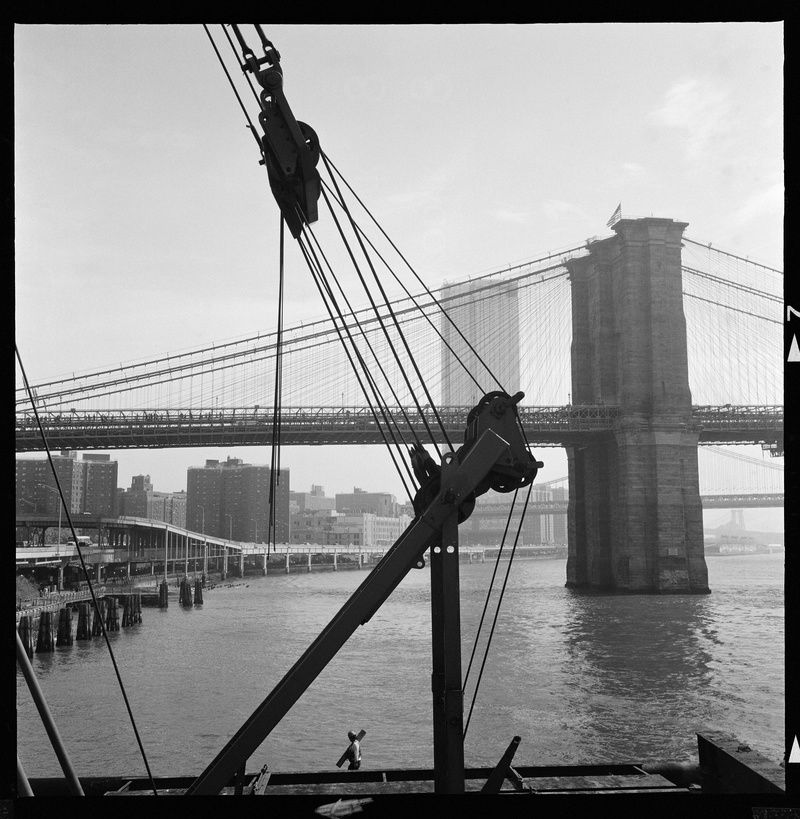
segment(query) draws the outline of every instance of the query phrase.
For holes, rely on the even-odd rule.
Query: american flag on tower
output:
[[[621,201],[606,224],[610,227],[620,219],[621,219]]]

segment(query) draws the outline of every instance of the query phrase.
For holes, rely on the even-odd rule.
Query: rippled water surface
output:
[[[588,596],[564,589],[564,560],[526,560],[514,564],[466,741],[466,764],[494,765],[514,734],[522,736],[518,764],[571,763],[691,758],[695,750],[694,732],[706,725],[726,730],[776,762],[783,755],[783,557],[775,555],[709,557],[710,596]],[[158,776],[200,773],[365,577],[361,571],[247,578],[244,585],[207,591],[203,608],[143,609],[143,623],[110,636],[152,771]],[[360,628],[249,761],[248,771],[268,763],[273,770],[332,769],[347,743],[346,730],[365,728],[364,768],[432,765],[429,572],[413,571],[367,625]],[[146,774],[104,643],[99,639],[34,656],[33,663],[66,747],[80,776]],[[18,753],[29,776],[59,775],[60,770],[20,673],[17,677]],[[493,567],[490,563],[461,566],[463,661],[465,672]],[[468,711],[479,663],[471,671],[464,704]]]

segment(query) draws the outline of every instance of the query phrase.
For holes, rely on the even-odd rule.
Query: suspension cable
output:
[[[158,795],[149,764],[133,714],[128,697],[111,644],[105,626],[93,585],[91,581],[80,544],[55,466],[45,432],[40,420],[34,396],[29,384],[26,372],[17,346],[15,341],[15,352],[25,387],[28,393],[32,409],[36,418],[42,440],[50,467],[73,540],[92,599],[96,617],[99,621],[103,635],[126,708],[154,795]]]
[[[726,304],[721,303],[701,296],[683,291],[684,296],[711,304],[718,307],[729,310],[771,323],[782,325],[784,321],[774,319]]]
[[[738,290],[742,292],[776,302],[783,303],[783,299],[780,296],[763,291],[735,282],[704,272],[688,266],[682,265],[681,270],[700,277],[707,279],[723,286]]]
[[[737,255],[716,248],[712,248],[710,243],[702,243],[684,236],[683,241],[689,242],[695,245],[738,260],[770,271],[784,276],[784,272],[782,271]]]
[[[273,331],[222,343],[212,343],[208,346],[179,353],[163,355],[155,359],[130,363],[116,367],[87,372],[82,375],[54,379],[34,385],[35,389],[73,383],[80,379],[123,373],[127,370],[173,361],[210,352],[215,352],[262,339],[268,339],[276,335]],[[550,277],[533,282],[529,281],[523,286],[528,287],[568,276],[561,263],[537,270],[528,272],[502,282],[500,286],[521,282],[543,274],[559,270],[563,271]],[[406,307],[395,311],[397,315],[409,314],[441,302],[455,302],[465,294],[451,294],[438,299],[432,296],[433,301],[420,307]],[[378,323],[370,307],[359,309],[345,316],[363,324]],[[141,379],[151,378],[161,374],[168,374],[198,366],[197,361],[166,368],[149,374],[145,373],[135,377]],[[484,294],[478,298],[471,298],[472,302],[483,301],[494,297],[491,291],[499,286],[493,282],[472,290],[469,295]],[[289,328],[287,333],[327,324],[328,319],[319,319]],[[96,389],[128,382],[131,377],[110,379],[89,389]],[[295,344],[329,334],[330,329],[322,329],[296,340]],[[232,352],[210,359],[206,363],[215,363],[239,356],[242,352]],[[48,397],[60,397],[80,392],[81,387],[49,393]],[[275,344],[269,343],[264,346],[245,351],[247,355],[272,349]],[[506,271],[494,271],[483,276],[471,279],[474,283]],[[538,260],[533,260],[525,264],[535,264]],[[371,315],[359,318],[364,312]],[[15,392],[24,392],[20,387]]]

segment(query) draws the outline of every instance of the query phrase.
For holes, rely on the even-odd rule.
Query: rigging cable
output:
[[[500,390],[508,392],[486,364],[449,315],[440,304],[428,287],[409,262],[385,231],[377,220],[324,151],[320,150],[321,155],[326,165],[332,167],[373,222],[403,261],[416,279],[424,288],[427,295],[433,300],[476,358],[492,377]]]
[[[456,352],[430,317],[423,309],[405,285],[373,243],[366,235],[361,227],[356,224],[356,228],[401,287],[417,309],[424,317],[459,364],[481,393],[485,394],[486,390]],[[323,179],[322,184],[331,194],[336,202],[343,208],[343,205]],[[450,316],[445,314],[447,319],[455,326],[455,324]],[[441,305],[437,305],[443,314],[444,310]]]
[[[405,257],[388,236],[375,218],[363,202],[331,162],[324,151],[320,150],[320,155],[336,188],[345,211],[350,219],[352,225],[356,225],[349,211],[343,203],[343,198],[335,178],[331,170],[331,166],[335,169],[337,174],[350,191],[381,232],[405,263],[409,269],[426,290],[429,296],[435,299],[425,283],[418,275]],[[502,392],[509,393],[479,355],[472,345],[468,342],[462,331],[458,327],[446,311],[439,305],[438,305],[443,314],[451,323],[454,328],[465,342],[473,354],[495,381]],[[442,424],[437,411],[413,359],[412,359],[416,370],[438,422],[452,451],[452,445]],[[525,443],[526,448],[530,451],[530,443],[528,439],[523,425],[517,416],[518,425]],[[365,255],[367,255],[357,231],[355,236],[358,238]],[[388,299],[381,286],[381,292],[382,292],[390,310]],[[378,282],[377,275],[370,264],[373,274]],[[405,339],[401,333],[401,337],[405,344]],[[327,200],[324,189],[323,194]],[[441,456],[437,447],[437,453]]]
[[[210,33],[206,24],[202,24],[205,31],[231,87],[242,111],[247,121],[247,127],[251,132],[259,148],[259,151],[263,158],[263,148],[257,134],[256,130],[244,105],[237,89],[217,47]],[[226,33],[223,25],[223,32]]]
[[[392,440],[397,448],[399,457],[409,475],[411,485],[415,487],[415,478],[394,434],[391,424],[393,422],[401,440],[407,445],[400,428],[381,392],[376,380],[366,363],[350,331],[350,327],[344,321],[343,314],[314,249],[306,236],[306,244],[300,243],[315,282],[330,314],[332,322],[338,331],[338,327],[328,302],[333,306],[346,333],[351,346],[361,366],[361,370],[368,382]],[[356,322],[355,326],[360,330],[367,346],[376,362],[396,401],[400,402],[372,346],[367,338],[361,323]],[[333,273],[331,267],[310,226],[304,225],[304,232],[312,238],[346,302],[347,296]],[[409,497],[413,496],[406,485],[385,434],[373,410],[373,416],[390,453]],[[339,331],[339,337],[363,392],[364,388],[353,360],[349,353],[344,337]],[[406,421],[416,442],[420,441],[403,407],[399,408]],[[369,400],[365,391],[365,397]]]
[[[356,229],[355,222],[349,209],[345,204],[344,209],[363,253],[369,265],[376,283],[384,299],[385,304],[391,315],[396,329],[409,357],[430,406],[447,444],[451,451],[455,451],[453,445],[442,422],[435,404],[402,331],[389,299],[369,256],[359,233]],[[343,199],[337,182],[330,169],[326,156],[321,153],[323,161],[342,203]],[[433,442],[433,436],[424,417],[424,414],[420,407],[420,414],[424,421]],[[441,460],[441,453],[436,445],[437,452]],[[326,195],[326,203],[331,207]]]
[[[240,67],[256,102],[260,106],[260,102],[258,93],[253,85],[252,81],[247,71],[247,64],[242,65],[239,61],[239,58],[236,49],[224,24],[220,24],[221,27],[226,37],[237,63]]]
[[[15,342],[15,352],[25,387],[29,395],[30,402],[39,427],[40,433],[59,496],[83,571],[88,584],[95,612],[95,616],[99,621],[101,629],[130,720],[154,795],[158,794],[137,726],[132,711],[128,697],[105,626],[96,595],[89,575],[80,544],[72,519],[71,513],[65,499],[46,436],[39,417],[35,399],[29,384],[24,366],[18,349]]]
[[[325,190],[323,189],[322,194],[353,264],[357,275],[369,299],[376,316],[402,376],[409,390],[409,394],[415,405],[428,434],[430,440],[433,444],[441,460],[441,453],[427,419],[408,376],[405,370],[375,301],[357,262]],[[445,439],[452,450],[452,444],[436,412],[437,419],[443,432]],[[395,318],[398,334],[408,349],[406,340]],[[368,256],[367,261],[377,279],[374,269]],[[359,243],[365,255],[367,255],[363,244],[359,238]],[[433,401],[429,398],[430,406],[434,408]],[[386,298],[385,293],[379,283],[379,287]],[[422,383],[427,395],[427,389]]]
[[[275,376],[273,400],[273,417],[269,497],[269,515],[267,539],[267,558],[270,553],[270,545],[276,545],[275,535],[276,519],[276,492],[280,479],[280,444],[282,377],[282,346],[284,291],[284,234],[285,220],[281,214],[279,233],[279,276],[277,322],[277,331],[275,347]]]
[[[406,492],[411,499],[413,495],[406,483],[401,469],[398,464],[384,428],[381,424],[361,376],[362,371],[367,378],[376,396],[376,402],[390,434],[397,446],[387,415],[382,404],[377,398],[379,393],[368,369],[365,365],[357,346],[351,341],[355,354],[359,359],[361,370],[357,367],[340,329],[334,318],[333,309],[329,304],[311,257],[311,251],[301,242],[300,247],[323,302],[340,339],[343,348],[375,422],[377,428],[381,434],[390,456]],[[349,334],[349,327],[345,325],[344,330]],[[404,466],[408,467],[403,458]]]
[[[484,653],[482,663],[480,668],[462,738],[465,738],[470,722],[490,648],[512,565],[533,487],[533,482],[531,482],[522,511],[516,535],[504,579]]]
[[[413,425],[378,357],[364,330],[364,322],[357,321],[354,326],[359,330],[366,346],[370,351],[381,374],[386,382],[393,397],[411,432],[415,439],[416,443],[421,444]],[[353,313],[352,307],[344,289],[335,275],[329,262],[312,229],[307,226],[306,230],[313,240],[342,296],[343,300],[351,314]],[[336,308],[340,320],[344,326],[345,321],[343,313],[336,303]],[[407,444],[399,427],[394,421],[403,443]],[[390,416],[394,419],[393,413],[389,412]],[[355,345],[351,337],[351,343]],[[368,367],[365,372],[369,373]],[[328,288],[327,280],[325,279]]]
[[[472,666],[483,625],[499,564],[505,544],[506,538],[512,517],[518,494],[519,488],[515,489],[504,530],[492,575],[490,580],[484,605],[478,626],[469,661],[462,685],[462,698],[465,692],[470,672]]]
[[[251,49],[247,45],[237,25],[233,25],[231,26],[236,37],[242,50],[243,55],[245,62],[245,66],[242,66],[243,70],[247,71],[247,65],[255,60],[255,57]],[[272,63],[272,59],[269,58],[268,49],[274,49],[274,47],[270,41],[266,38],[260,26],[256,25],[256,29],[258,33],[262,43],[266,55],[270,63]],[[307,224],[307,221],[298,203],[295,203],[295,208],[298,213],[300,217],[300,224],[303,225]],[[256,96],[255,92],[248,76],[248,83],[250,86],[251,90],[259,103],[260,105],[260,97]],[[223,31],[225,31],[226,36],[232,48],[234,47],[228,35],[223,26]],[[324,278],[324,276],[320,268],[320,273]],[[340,312],[340,317],[344,323],[343,316],[342,318]],[[318,289],[320,284],[317,281]],[[308,262],[308,257],[306,256],[307,264]],[[235,55],[235,47],[233,50]],[[237,92],[237,100],[239,98]],[[251,59],[247,60],[249,56]],[[248,118],[248,122],[250,122],[249,117]],[[337,308],[337,312],[339,312],[338,307]],[[262,150],[262,156],[263,154],[263,148]],[[237,61],[238,63],[238,56]],[[227,70],[226,73],[227,76]],[[241,100],[240,103],[241,106]],[[352,252],[351,255],[352,258]],[[340,336],[341,339],[341,333]]]

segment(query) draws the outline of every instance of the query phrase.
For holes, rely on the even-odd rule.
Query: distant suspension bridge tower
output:
[[[622,592],[680,593],[709,591],[703,540],[702,511],[698,480],[698,431],[693,429],[687,359],[686,322],[682,305],[681,238],[687,223],[660,218],[622,219],[613,226],[616,236],[588,243],[589,255],[567,261],[572,290],[572,401],[577,404],[608,404],[622,408],[614,430],[585,445],[568,447],[569,482],[567,587],[606,590]]]

